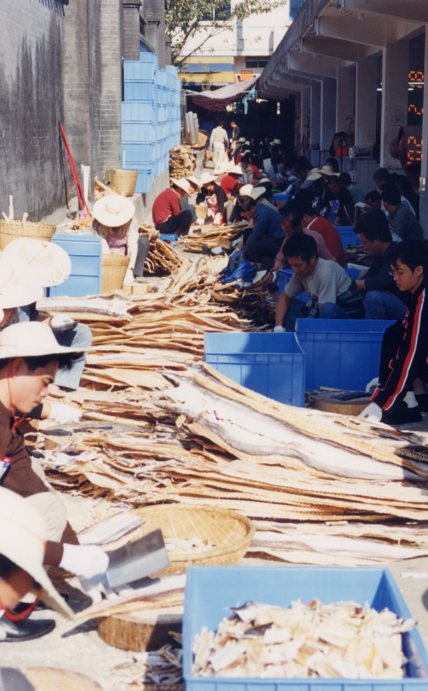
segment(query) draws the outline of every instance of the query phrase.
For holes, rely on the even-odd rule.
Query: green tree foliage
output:
[[[288,5],[288,0],[244,0],[240,2],[235,2],[228,0],[165,0],[166,14],[166,31],[172,41],[172,63],[180,67],[185,59],[201,49],[208,40],[215,37],[224,32],[232,30],[237,21],[241,21],[252,15],[268,13],[279,7],[284,7]],[[188,40],[198,37],[197,44],[192,51],[186,51],[185,46]]]

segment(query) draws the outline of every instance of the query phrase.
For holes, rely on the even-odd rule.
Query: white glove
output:
[[[372,402],[360,413],[358,417],[373,422],[377,422],[381,421],[383,411],[377,404]]]
[[[279,325],[277,326],[275,326],[273,332],[276,333],[282,333],[286,332],[286,330],[283,326]]]
[[[367,392],[365,393],[370,393],[379,386],[379,381],[378,377],[376,377],[370,381],[367,385],[365,391]]]
[[[133,270],[128,268],[126,272],[126,273],[123,286],[124,285],[129,285],[133,284],[134,280]]]
[[[51,318],[50,322],[50,326],[53,332],[61,332],[71,330],[75,328],[77,324],[77,322],[68,316],[64,314],[56,314]]]
[[[99,577],[106,573],[109,563],[109,557],[99,546],[93,545],[74,545],[66,543],[63,546],[63,556],[59,566],[64,569],[76,575],[77,577],[85,579],[91,579],[97,576]]]
[[[76,408],[68,405],[57,403],[50,403],[51,409],[49,416],[50,420],[51,419],[60,425],[64,425],[74,423],[78,423],[82,416],[82,412]]]
[[[215,216],[213,223],[213,225],[221,225],[223,221],[223,214],[221,213],[217,213]]]
[[[98,604],[102,599],[102,595],[105,595],[109,600],[119,596],[109,587],[105,573],[100,576],[96,576],[90,579],[79,579],[81,587],[84,591],[91,599],[93,604]]]

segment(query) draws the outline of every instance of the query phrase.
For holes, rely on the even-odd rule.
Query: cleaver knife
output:
[[[106,574],[108,583],[111,588],[119,587],[142,579],[168,567],[170,563],[161,530],[158,529],[133,542],[128,543],[114,551],[108,553],[109,559],[109,567]]]

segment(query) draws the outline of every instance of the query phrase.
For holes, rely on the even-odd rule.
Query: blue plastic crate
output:
[[[148,143],[132,142],[122,142],[122,159],[123,167],[128,166],[131,164],[150,164],[154,159],[154,145],[152,142]]]
[[[292,196],[284,193],[278,194],[278,193],[273,195],[276,201],[279,202],[286,202],[290,200],[291,200]]]
[[[139,61],[142,62],[146,63],[150,63],[156,66],[157,66],[157,54],[148,51],[145,45],[145,51],[144,49],[140,50],[140,54]]]
[[[121,126],[121,136],[122,142],[133,142],[140,143],[153,142],[155,135],[155,126],[153,122],[140,122],[128,123],[122,121]]]
[[[342,227],[338,225],[336,228],[341,239],[342,240],[343,248],[346,249],[351,245],[357,245],[362,244],[360,238],[355,232],[353,226],[346,226]]]
[[[177,66],[169,65],[165,67],[167,74],[173,75],[176,79],[178,76],[178,68]]]
[[[52,238],[52,242],[60,246],[69,254],[72,266],[71,273],[68,279],[58,286],[52,287],[49,290],[50,297],[66,296],[73,297],[83,297],[87,295],[96,295],[101,293],[102,249],[101,238],[96,235],[77,235],[61,234],[55,233]]]
[[[155,101],[155,86],[153,81],[148,82],[138,81],[129,81],[124,83],[124,97],[125,101]]]
[[[135,191],[137,193],[146,193],[151,191],[151,186],[154,178],[153,167],[151,164],[148,168],[138,168],[138,176]]]
[[[384,331],[395,321],[361,320],[298,319],[296,323],[296,334],[300,345],[306,355],[306,390],[311,391],[318,390],[320,386],[349,390],[365,390],[366,384],[379,374],[381,348]]]
[[[291,269],[283,269],[279,271],[278,275],[279,281],[279,295],[281,295],[285,287],[291,279],[295,272]],[[310,299],[306,291],[299,294],[298,299],[302,300],[306,302]]]
[[[150,101],[130,101],[132,102],[124,101],[121,104],[121,119],[122,123],[152,123],[155,118],[155,107],[154,100]]]
[[[183,625],[183,674],[187,691],[420,691],[428,689],[428,656],[417,628],[403,635],[403,651],[408,660],[405,678],[401,680],[373,679],[270,678],[196,677],[192,675],[192,647],[195,637],[204,626],[215,631],[223,618],[229,616],[228,608],[238,606],[250,601],[276,606],[289,607],[293,601],[310,602],[317,597],[323,604],[332,604],[341,601],[354,601],[362,605],[366,602],[378,611],[388,608],[398,616],[407,619],[412,617],[405,601],[389,569],[377,568],[263,567],[200,566],[187,568]]]
[[[305,356],[294,333],[208,333],[204,335],[204,360],[212,367],[235,382],[252,390],[282,403],[303,407],[304,403],[305,363]]]
[[[157,69],[153,63],[147,63],[139,61],[124,61],[124,82],[133,81],[154,81],[156,72]]]
[[[178,235],[174,234],[161,234],[159,237],[160,240],[163,241],[170,243],[173,247],[177,246],[178,239]]]

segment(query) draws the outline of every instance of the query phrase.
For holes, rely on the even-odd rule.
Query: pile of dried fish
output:
[[[248,602],[242,607],[230,608],[234,614],[220,623],[216,633],[205,628],[196,636],[193,647],[194,659],[192,670],[194,676],[274,678],[304,678],[308,677],[362,679],[401,679],[404,675],[403,667],[407,661],[403,653],[401,634],[414,628],[413,620],[403,621],[388,609],[378,612],[367,605],[363,607],[353,602],[341,602],[327,606],[315,600],[309,604],[294,601],[290,609]]]
[[[128,676],[132,676],[133,684],[130,688],[130,691],[136,691],[144,685],[145,690],[149,685],[155,685],[154,688],[169,687],[183,683],[182,674],[182,648],[168,644],[157,651],[135,653],[131,654],[136,662],[128,672]]]
[[[373,257],[368,254],[361,244],[357,245],[350,245],[345,251],[345,259],[346,263],[352,263],[366,267],[370,267],[373,261]]]
[[[202,253],[202,247],[207,247],[211,249],[218,246],[223,246],[227,248],[231,248],[231,242],[241,235],[243,231],[247,226],[243,225],[215,226],[209,225],[191,228],[188,234],[179,238],[179,248],[187,252]]]
[[[147,225],[140,224],[140,234],[148,237],[150,242],[149,252],[144,265],[144,273],[147,275],[160,275],[171,274],[179,268],[183,261],[183,257],[171,244],[159,239],[160,235],[158,231]]]
[[[194,175],[196,164],[195,154],[190,146],[180,145],[170,149],[170,176],[176,179],[185,178]]]

